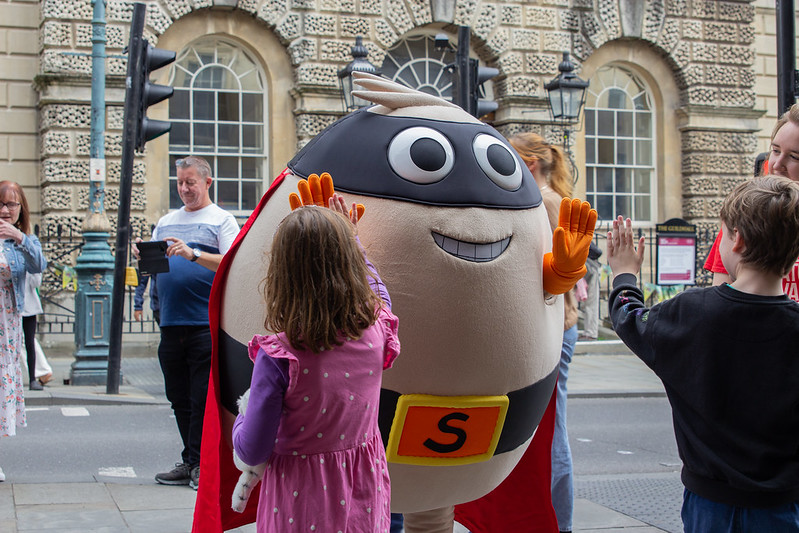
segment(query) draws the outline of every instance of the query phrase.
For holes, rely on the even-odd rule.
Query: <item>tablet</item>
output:
[[[139,250],[139,269],[142,275],[150,275],[160,273],[169,272],[169,263],[165,253],[169,243],[165,241],[143,241],[135,244]]]

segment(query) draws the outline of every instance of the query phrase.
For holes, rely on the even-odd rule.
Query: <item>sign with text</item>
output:
[[[664,223],[656,225],[656,250],[657,254],[656,269],[656,284],[661,285],[694,285],[696,274],[696,226],[688,223],[681,219],[670,219]]]

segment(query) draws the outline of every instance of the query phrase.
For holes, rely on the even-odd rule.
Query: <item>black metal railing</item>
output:
[[[39,292],[45,312],[39,317],[37,328],[42,334],[73,334],[75,321],[74,296],[77,286],[77,279],[74,267],[84,242],[81,230],[60,224],[55,224],[44,228],[35,227],[35,232],[41,241],[44,253],[48,260],[48,266],[43,275],[43,280]],[[133,319],[135,287],[127,287],[125,294],[123,334],[146,334],[158,332],[157,325],[153,317],[147,299],[143,307],[143,320],[139,322]],[[109,245],[113,255],[114,248],[113,243],[109,238]]]

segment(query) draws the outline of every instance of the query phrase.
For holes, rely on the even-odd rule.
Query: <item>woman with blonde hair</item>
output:
[[[552,480],[551,485],[552,501],[560,532],[570,532],[572,528],[573,500],[572,459],[566,428],[566,411],[568,367],[571,361],[578,335],[577,328],[578,313],[576,296],[573,289],[564,294],[564,331],[557,384],[555,425],[552,446]],[[559,211],[562,198],[572,196],[572,180],[563,151],[558,147],[550,144],[540,135],[528,132],[515,135],[509,138],[510,143],[518,153],[531,172],[541,192],[552,231],[558,226]]]
[[[31,231],[29,207],[22,186],[12,181],[0,181],[0,238],[2,242],[2,252],[0,256],[0,330],[4,331],[0,339],[0,436],[14,436],[17,428],[26,426],[21,359],[24,349],[22,318],[21,314],[25,301],[25,281],[28,273],[38,273],[44,270],[46,263],[39,240]],[[5,481],[5,475],[0,468],[0,481]]]

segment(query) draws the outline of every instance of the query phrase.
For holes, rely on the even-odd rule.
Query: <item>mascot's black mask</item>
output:
[[[485,124],[458,123],[427,119],[380,115],[364,109],[353,113],[332,124],[306,145],[287,165],[294,174],[306,178],[312,173],[328,172],[333,176],[336,190],[369,196],[440,206],[527,209],[540,205],[542,198],[532,174],[509,143],[491,127]],[[376,157],[374,151],[385,154],[385,157]]]

